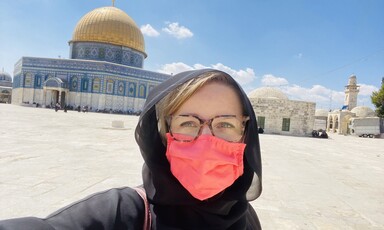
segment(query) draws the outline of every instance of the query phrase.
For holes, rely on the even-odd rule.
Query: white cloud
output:
[[[325,87],[321,85],[314,85],[309,88],[304,87],[294,84],[289,84],[288,80],[282,77],[277,77],[271,74],[267,74],[262,77],[261,82],[263,86],[277,87],[284,93],[288,96],[289,99],[294,100],[304,101],[315,102],[317,108],[322,108],[326,109],[333,108],[341,108],[341,105],[343,105],[345,95],[343,91],[338,92]]]
[[[340,91],[336,91],[325,87],[321,85],[314,85],[308,88],[293,84],[289,84],[288,80],[282,77],[277,77],[271,74],[266,74],[261,79],[262,86],[270,86],[279,88],[284,93],[292,100],[307,101],[316,103],[316,108],[329,109],[340,109],[344,103],[345,95],[344,90]],[[221,63],[219,63],[208,66],[201,64],[195,64],[192,66],[180,62],[163,65],[158,72],[166,73],[174,75],[181,72],[195,69],[210,68],[217,69],[225,72],[231,75],[243,88],[245,92],[249,92],[255,89],[255,80],[258,78],[255,74],[253,69],[249,68],[235,70]],[[363,105],[373,107],[370,101],[370,96],[373,90],[378,90],[376,87],[368,85],[360,84],[360,92],[358,96],[358,107]]]
[[[256,78],[254,71],[250,68],[246,68],[245,70],[235,70],[229,67],[222,64],[222,63],[218,63],[214,65],[213,64],[211,68],[220,70],[227,73],[233,77],[240,85],[245,85],[255,80]]]
[[[380,90],[376,87],[372,85],[370,85],[360,84],[360,88],[359,95],[370,96],[371,96],[373,91],[377,91]]]
[[[175,63],[166,64],[162,66],[160,70],[158,70],[158,72],[175,75],[175,74],[186,71],[196,69],[192,67],[185,64],[181,62],[173,62]]]
[[[160,33],[149,24],[145,24],[147,25],[142,25],[140,29],[143,34],[148,36],[151,37],[156,37],[160,35]]]
[[[332,92],[333,91],[329,89],[324,87],[325,86],[317,85],[312,85],[314,86],[310,89],[310,93],[315,94],[326,95],[330,95]]]
[[[178,22],[175,22],[171,23],[167,23],[167,27],[162,29],[162,31],[163,31],[177,38],[177,39],[181,39],[188,38],[193,36],[193,33],[187,28],[183,26],[180,26]]]
[[[218,63],[210,66],[206,66],[201,64],[195,64],[192,66],[190,66],[181,62],[176,62],[178,63],[174,63],[163,65],[159,71],[158,72],[166,73],[171,74],[176,74],[184,71],[197,69],[210,68],[220,70],[227,73],[233,77],[243,88],[246,88],[248,84],[256,79],[255,73],[254,73],[253,69],[249,68],[247,68],[244,70],[235,70],[221,63]]]
[[[284,78],[274,76],[271,74],[267,74],[263,76],[261,81],[263,86],[278,86],[287,85],[288,83],[288,81]]]
[[[289,99],[294,100],[314,102],[316,103],[316,107],[325,109],[342,107],[340,106],[343,105],[345,94],[342,92],[334,91],[323,86],[319,85],[314,85],[310,88],[307,88],[296,85],[290,85],[284,86],[279,88],[287,95]]]

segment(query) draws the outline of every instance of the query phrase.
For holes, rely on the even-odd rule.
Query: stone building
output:
[[[75,27],[72,38],[69,42],[70,53],[68,59],[43,58],[35,57],[23,57],[15,64],[12,97],[12,104],[37,103],[45,107],[51,106],[57,103],[74,107],[81,106],[88,106],[95,110],[105,110],[136,111],[141,109],[151,89],[169,77],[170,75],[148,71],[143,69],[144,60],[147,56],[143,36],[139,28],[130,16],[120,9],[112,7],[103,7],[93,10],[82,17]]]
[[[316,103],[312,102],[289,100],[287,96],[278,89],[270,87],[261,87],[249,93],[248,96],[252,104],[257,117],[258,125],[264,129],[264,133],[271,134],[279,134],[299,136],[310,136],[313,130]]]
[[[0,103],[11,103],[12,91],[12,79],[11,75],[7,73],[2,70],[2,72],[0,72]]]
[[[349,79],[348,84],[345,88],[345,99],[343,107],[339,109],[334,110],[328,113],[327,122],[327,131],[332,133],[345,134],[343,135],[351,134],[351,131],[349,130],[349,126],[351,118],[361,118],[376,117],[375,112],[370,108],[366,106],[357,106],[357,99],[359,91],[359,86],[357,83],[356,76],[352,75]]]
[[[335,110],[329,113],[328,116],[328,122],[327,130],[333,133],[344,134],[351,134],[349,127],[350,119],[358,117],[356,118],[376,117],[376,115],[374,111],[370,108],[366,106],[357,106],[350,111],[348,110]]]
[[[316,109],[315,114],[315,118],[313,130],[318,130],[316,131],[322,130],[326,130],[327,126],[327,123],[328,111],[324,109]]]
[[[348,129],[349,119],[356,115],[351,111],[357,106],[357,99],[359,91],[359,85],[357,85],[357,80],[355,75],[351,75],[349,78],[348,83],[345,87],[345,97],[344,104],[342,108],[338,110],[338,109],[332,111],[328,113],[327,126],[327,131],[334,133],[344,134],[348,134]]]

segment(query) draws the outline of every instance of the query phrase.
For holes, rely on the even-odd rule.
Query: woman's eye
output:
[[[184,122],[179,125],[181,127],[197,127],[197,126],[196,122],[190,121],[186,121],[188,122]]]
[[[221,122],[221,123],[216,124],[215,128],[234,128],[234,125],[230,123],[225,122]]]

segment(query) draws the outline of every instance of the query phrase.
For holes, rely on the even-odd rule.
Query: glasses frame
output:
[[[233,117],[237,119],[237,115],[221,115],[215,116],[209,119],[203,119],[195,115],[177,115],[177,116],[188,117],[193,117],[200,121],[200,125],[199,130],[197,134],[193,139],[189,140],[180,140],[173,136],[173,133],[171,127],[172,118],[176,115],[170,115],[165,117],[167,123],[168,129],[169,132],[173,139],[180,142],[191,142],[197,139],[201,134],[204,126],[207,125],[209,128],[211,132],[212,136],[215,136],[212,126],[212,123],[214,119],[222,117]],[[250,119],[249,116],[243,115],[242,117],[243,121],[241,122],[244,129],[241,138],[237,141],[227,141],[230,142],[237,142],[241,141],[244,136],[247,121]]]

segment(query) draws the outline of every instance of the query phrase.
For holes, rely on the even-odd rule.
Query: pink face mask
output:
[[[236,179],[243,174],[243,160],[244,150],[246,145],[243,143],[234,143],[226,141],[211,135],[202,135],[192,142],[182,142],[174,140],[171,135],[167,132],[167,149],[166,156],[170,164],[172,173],[190,194],[197,199],[204,200],[214,196],[233,184]]]

